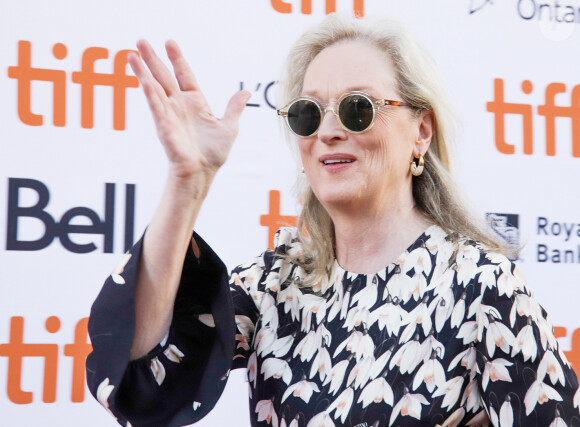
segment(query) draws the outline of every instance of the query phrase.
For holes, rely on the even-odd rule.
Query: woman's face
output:
[[[297,139],[304,169],[314,193],[327,209],[381,209],[388,203],[396,203],[411,195],[411,176],[409,168],[413,155],[424,154],[428,147],[432,129],[431,113],[427,112],[417,116],[409,107],[386,107],[376,113],[374,125],[367,131],[357,134],[346,131],[330,111],[324,116],[317,135]],[[376,47],[364,41],[343,41],[329,47],[320,52],[310,64],[305,74],[302,94],[314,97],[324,104],[334,105],[335,101],[346,92],[357,90],[365,92],[375,99],[402,100],[398,92],[394,69],[390,59]],[[327,159],[346,159],[345,163],[328,163]]]

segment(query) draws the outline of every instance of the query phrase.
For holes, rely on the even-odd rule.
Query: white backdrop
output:
[[[291,191],[296,171],[273,108],[276,79],[285,54],[293,40],[305,29],[319,21],[334,2],[321,0],[103,1],[98,2],[1,0],[0,27],[0,374],[0,425],[37,426],[110,426],[117,425],[84,388],[85,319],[101,284],[129,243],[139,238],[151,216],[162,189],[166,165],[141,89],[130,87],[135,80],[123,76],[123,50],[134,48],[137,38],[147,38],[160,51],[166,38],[178,40],[217,116],[221,115],[230,96],[242,86],[254,93],[242,117],[240,134],[226,166],[217,177],[196,228],[231,268],[262,251],[268,243],[268,228],[260,224],[260,217],[274,211],[269,202],[270,191],[280,192],[279,215],[294,216],[298,207]],[[387,13],[404,21],[423,41],[438,64],[462,124],[457,141],[457,180],[481,216],[493,212],[497,230],[524,244],[519,262],[537,298],[551,315],[561,342],[576,370],[580,373],[580,319],[577,314],[580,294],[580,97],[580,0],[437,0],[336,0],[336,9],[349,13]],[[201,425],[249,425],[246,392],[242,372],[233,374],[223,399]],[[115,60],[121,65],[113,76]],[[546,149],[552,139],[555,150]]]

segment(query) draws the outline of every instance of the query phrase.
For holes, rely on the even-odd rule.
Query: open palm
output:
[[[141,40],[137,44],[142,60],[136,55],[129,55],[129,63],[141,83],[154,119],[159,137],[164,147],[170,163],[170,170],[176,177],[187,178],[201,172],[215,172],[225,161],[237,134],[239,117],[250,95],[247,91],[238,92],[231,98],[223,118],[219,119],[213,115],[205,98],[199,87],[194,75],[176,43],[172,41],[166,42],[166,50],[174,70],[174,76],[157,56],[151,46],[145,41]]]

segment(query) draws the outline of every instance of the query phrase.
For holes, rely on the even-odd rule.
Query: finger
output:
[[[226,110],[222,120],[232,126],[237,126],[239,118],[247,103],[247,102],[251,96],[250,92],[244,90],[238,92],[232,96],[226,108]]]
[[[159,117],[164,110],[163,103],[163,99],[167,97],[163,89],[155,79],[148,72],[138,55],[134,53],[130,53],[128,57],[128,61],[133,71],[139,80],[145,95],[150,109],[155,119]]]
[[[171,39],[166,42],[166,48],[167,54],[174,68],[174,73],[180,88],[184,91],[193,90],[199,90],[199,85],[189,65],[185,59],[177,43]]]
[[[146,68],[141,59],[136,53],[130,53],[128,57],[128,61],[132,69],[142,86],[146,96],[149,98],[153,96],[157,98],[160,102],[164,99],[166,99],[166,94],[164,90],[158,82],[153,77]]]
[[[137,47],[143,60],[149,69],[153,77],[162,87],[167,95],[169,95],[179,90],[179,88],[172,74],[162,61],[158,57],[149,43],[144,40],[138,40]]]

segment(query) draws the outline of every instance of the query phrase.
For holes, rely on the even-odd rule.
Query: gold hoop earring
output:
[[[301,173],[305,173],[304,167],[301,168]]]
[[[410,170],[412,175],[415,176],[419,176],[423,173],[424,167],[424,159],[423,155],[420,154],[418,160],[414,159],[411,161],[410,166]]]

